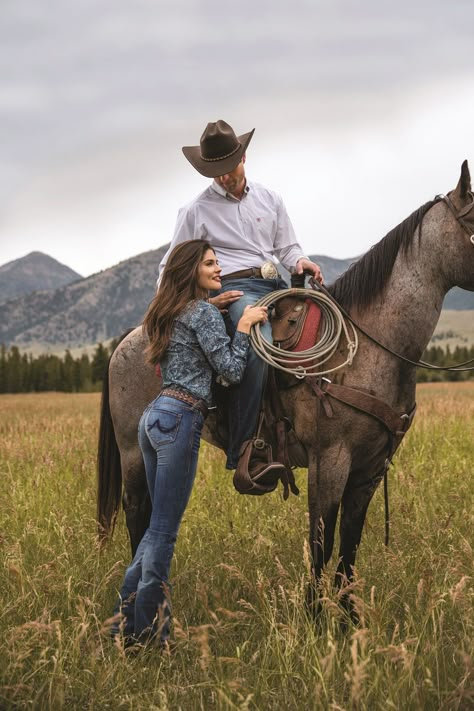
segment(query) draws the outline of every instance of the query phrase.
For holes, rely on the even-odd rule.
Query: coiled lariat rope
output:
[[[256,302],[256,306],[271,306],[279,300],[291,296],[295,296],[313,300],[320,308],[323,316],[320,327],[320,336],[317,343],[308,349],[300,351],[290,351],[277,347],[262,336],[260,323],[252,326],[250,334],[250,341],[254,349],[261,359],[273,367],[295,376],[300,379],[326,375],[351,364],[358,348],[358,338],[357,333],[352,323],[346,320],[335,302],[323,293],[311,289],[297,288],[292,288],[269,293]],[[338,349],[342,334],[346,340],[347,357],[344,362],[331,368],[322,369]]]

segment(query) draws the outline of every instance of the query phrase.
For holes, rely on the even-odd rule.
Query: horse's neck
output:
[[[439,318],[444,297],[449,287],[443,277],[442,266],[442,253],[432,232],[424,229],[420,245],[416,236],[412,249],[407,255],[399,254],[395,263],[390,279],[382,296],[376,298],[373,304],[360,315],[361,325],[372,335],[403,356],[417,360],[425,349],[433,333]]]

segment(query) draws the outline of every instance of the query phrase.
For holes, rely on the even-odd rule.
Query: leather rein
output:
[[[459,372],[474,371],[474,366],[466,367],[474,362],[474,358],[454,366],[446,367],[430,364],[422,360],[414,361],[396,352],[386,345],[382,343],[365,331],[335,299],[325,287],[310,278],[309,283],[314,290],[320,290],[337,305],[341,312],[348,321],[373,343],[400,360],[416,367],[432,370],[437,370],[453,372]],[[472,201],[465,207],[458,212],[448,195],[438,195],[436,199],[445,203],[453,214],[456,220],[469,236],[471,242],[474,246],[474,216],[468,221],[465,219],[474,208],[474,196],[470,193]],[[421,232],[421,222],[420,224],[420,234]]]

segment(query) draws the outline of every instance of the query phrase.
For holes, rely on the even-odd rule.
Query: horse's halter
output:
[[[448,195],[442,195],[436,196],[448,206],[457,221],[463,228],[470,238],[470,242],[474,245],[474,213],[468,218],[469,214],[474,208],[474,197],[470,191],[468,194],[472,201],[465,207],[458,211]]]

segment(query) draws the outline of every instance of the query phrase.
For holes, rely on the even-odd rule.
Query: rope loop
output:
[[[323,316],[320,327],[320,336],[318,342],[310,348],[300,351],[289,351],[279,348],[263,337],[259,323],[251,327],[250,342],[259,357],[273,367],[295,376],[299,379],[330,374],[352,363],[358,348],[358,335],[352,323],[345,319],[337,304],[323,293],[313,289],[293,288],[273,292],[261,298],[255,305],[260,306],[271,306],[279,300],[291,296],[295,296],[313,300],[320,308]],[[325,364],[332,358],[339,347],[342,337],[346,342],[347,357],[344,362],[331,368],[324,369]]]

